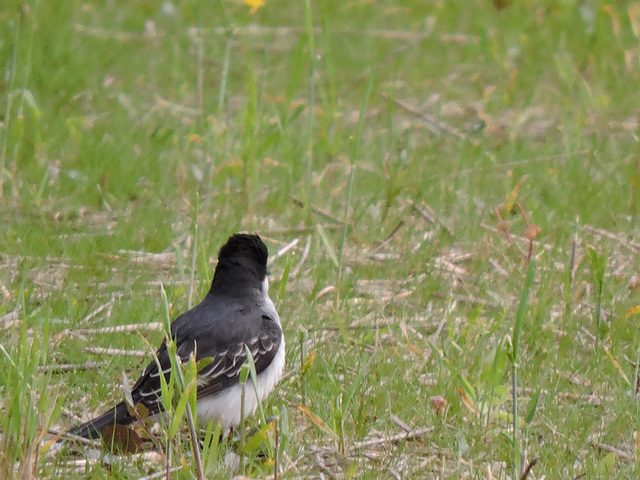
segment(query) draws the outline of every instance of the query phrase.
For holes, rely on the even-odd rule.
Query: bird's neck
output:
[[[246,292],[247,289],[253,289],[262,290],[263,283],[259,277],[258,273],[252,270],[235,265],[221,265],[219,264],[216,269],[209,293],[215,293],[232,294],[235,292]]]

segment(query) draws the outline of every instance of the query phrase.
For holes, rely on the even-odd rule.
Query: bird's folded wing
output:
[[[212,363],[204,367],[198,374],[198,388],[197,397],[201,398],[216,394],[238,382],[238,377],[242,367],[247,360],[247,349],[249,350],[254,360],[256,372],[258,375],[270,365],[280,347],[282,339],[282,332],[278,327],[263,332],[243,343],[237,345],[212,357]]]
[[[279,326],[274,322],[268,321],[269,328],[263,329],[253,337],[235,343],[224,350],[208,348],[204,340],[189,342],[182,342],[178,347],[178,354],[182,362],[187,361],[195,346],[198,361],[207,358],[211,358],[211,362],[202,368],[198,375],[198,386],[197,397],[201,398],[219,393],[223,390],[237,383],[240,371],[247,359],[245,345],[249,350],[254,360],[256,371],[258,375],[269,366],[276,354],[282,341],[282,332]],[[160,401],[161,391],[160,372],[155,359],[147,367],[132,389],[134,396],[134,402],[142,401],[154,414],[161,409]],[[162,373],[168,381],[171,369],[171,362],[164,342],[157,354]]]

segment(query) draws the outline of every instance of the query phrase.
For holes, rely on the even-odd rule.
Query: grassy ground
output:
[[[90,346],[147,352],[143,336],[158,345],[162,331],[97,334],[95,328],[162,321],[164,313],[160,284],[165,285],[173,318],[206,293],[218,247],[236,230],[261,233],[272,253],[272,296],[277,300],[287,339],[287,376],[264,408],[280,410],[281,478],[516,478],[529,466],[527,478],[637,478],[640,419],[637,395],[640,335],[634,306],[640,304],[639,250],[640,166],[639,148],[640,4],[631,2],[558,1],[268,2],[254,13],[243,2],[49,2],[9,0],[0,6],[0,112],[4,112],[0,132],[0,403],[0,477],[137,478],[164,470],[165,458],[124,457],[108,467],[69,454],[53,457],[38,448],[48,429],[64,430],[121,399],[122,372],[135,379],[148,359],[87,351]],[[175,478],[192,478],[192,458],[184,447],[184,466]],[[534,274],[528,300],[525,278],[529,270]],[[514,431],[513,383],[519,410]]]

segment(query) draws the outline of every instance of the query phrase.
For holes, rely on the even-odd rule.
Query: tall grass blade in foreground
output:
[[[2,134],[0,149],[0,196],[1,198],[5,177],[6,163],[7,141],[8,138],[12,106],[13,88],[15,73],[16,60],[20,26],[20,20],[17,20],[15,26],[14,42],[12,46],[11,61],[9,68],[8,75],[5,111],[4,114],[4,126],[0,130]]]
[[[197,370],[194,353],[185,366],[186,376],[182,372],[183,365],[177,353],[175,342],[171,339],[171,323],[168,299],[163,285],[161,285],[161,291],[165,312],[167,350],[170,354],[172,366],[172,377],[178,389],[179,397],[177,405],[174,411],[174,417],[170,422],[167,437],[168,443],[177,433],[179,423],[184,413],[186,414],[190,435],[191,444],[195,462],[197,478],[201,480],[205,478],[195,423],[196,409],[197,377]],[[163,375],[160,375],[162,386],[163,403],[166,405],[171,403],[171,391],[164,388]],[[163,369],[158,365],[159,371]]]
[[[42,326],[27,328],[27,319],[23,317],[20,328],[20,339],[16,347],[8,350],[0,342],[0,368],[2,372],[0,379],[0,411],[0,478],[37,478],[40,453],[40,444],[44,439],[53,421],[61,412],[63,396],[44,393],[50,391],[51,373],[40,373],[39,367],[48,364],[50,319],[44,317]]]
[[[197,254],[198,238],[198,219],[200,208],[200,195],[196,191],[196,202],[192,230],[192,246],[190,272],[188,302],[188,308],[191,309],[193,305],[193,298],[195,291],[195,275]]]
[[[530,262],[528,271],[526,276],[514,325],[511,349],[509,353],[509,357],[512,363],[512,391],[513,413],[513,467],[513,480],[520,478],[520,457],[521,459],[519,444],[519,424],[517,400],[518,398],[518,361],[519,345],[526,309],[528,305],[531,287],[535,278],[537,266],[537,259]]]
[[[603,251],[601,255],[599,255],[594,247],[589,247],[588,250],[590,265],[594,280],[596,306],[595,319],[596,330],[595,335],[595,343],[596,353],[599,349],[599,343],[601,335],[602,325],[601,321],[602,313],[602,302],[603,288],[606,265],[606,252]]]
[[[239,381],[242,386],[240,413],[239,436],[239,444],[238,448],[239,456],[239,472],[242,476],[246,473],[247,465],[247,454],[252,453],[256,453],[266,438],[267,433],[274,427],[273,422],[268,423],[262,402],[258,393],[258,388],[257,373],[254,360],[249,347],[245,345],[246,362],[243,366],[240,372]],[[245,399],[247,384],[251,379],[251,388],[253,388],[258,405],[258,412],[261,423],[261,428],[250,438],[246,437],[247,424],[245,414]],[[269,458],[275,458],[277,451],[271,447],[268,453]]]
[[[223,59],[220,80],[220,84],[218,93],[217,112],[217,116],[221,117],[225,111],[227,90],[227,86],[229,78],[231,54],[231,45],[233,34],[231,26],[227,18],[223,2],[219,0],[218,5],[225,31],[225,51]]]
[[[19,18],[15,20],[15,31],[11,48],[11,55],[8,74],[4,117],[0,121],[0,132],[2,133],[0,141],[0,199],[3,195],[4,181],[9,178],[9,170],[7,166],[7,153],[10,148],[8,142],[10,134],[15,137],[12,147],[13,161],[11,169],[13,170],[12,178],[15,183],[17,164],[21,146],[27,151],[39,143],[38,138],[38,129],[29,124],[23,108],[26,103],[30,108],[30,114],[37,119],[41,114],[36,104],[35,96],[29,89],[29,81],[32,65],[32,56],[35,28],[34,24],[40,1],[36,0],[30,5],[26,4],[22,5]],[[21,60],[22,67],[20,83],[16,85],[18,70],[17,59]],[[26,39],[22,36],[20,28],[23,22],[26,28],[27,34]],[[16,109],[13,105],[13,96],[18,96],[19,100]],[[33,137],[27,138],[27,132]],[[35,145],[30,145],[31,141]]]
[[[339,254],[338,284],[341,278],[344,264],[343,259],[349,220],[349,216],[355,171],[355,165],[361,133],[367,107],[370,97],[372,89],[374,76],[373,70],[371,70],[369,76],[363,100],[360,111],[355,135],[352,139],[350,161],[350,171],[346,202],[343,218],[342,236]]]
[[[306,38],[309,50],[309,66],[310,70],[309,77],[307,117],[308,148],[304,180],[304,196],[307,220],[310,221],[311,217],[311,187],[313,163],[314,151],[314,132],[315,82],[315,44],[312,13],[311,0],[305,0],[305,30]]]

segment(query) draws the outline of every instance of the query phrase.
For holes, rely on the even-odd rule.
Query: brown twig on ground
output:
[[[539,459],[535,458],[534,459],[530,461],[520,477],[520,480],[525,480],[528,476],[532,469],[538,461],[538,460]]]

